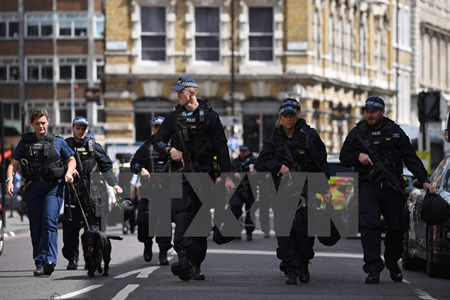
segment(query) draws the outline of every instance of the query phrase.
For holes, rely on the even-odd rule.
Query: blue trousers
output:
[[[33,258],[37,268],[41,268],[48,261],[57,264],[58,249],[57,245],[58,241],[58,235],[57,228],[59,213],[63,202],[64,194],[64,182],[34,181],[30,183],[24,194],[24,201],[27,206],[33,251]]]

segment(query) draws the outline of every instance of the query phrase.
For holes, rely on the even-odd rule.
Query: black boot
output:
[[[193,280],[205,280],[205,275],[202,273],[199,265],[191,263],[191,276]]]
[[[162,265],[168,265],[169,263],[168,259],[167,258],[167,251],[160,251],[159,256],[159,264]]]
[[[285,282],[287,284],[297,284],[297,276],[298,270],[296,268],[289,266],[286,268],[286,272],[285,272],[288,278]]]
[[[186,250],[179,250],[178,253],[178,262],[173,263],[171,267],[171,270],[173,274],[177,276],[182,280],[186,281],[191,279],[192,278],[190,266]]]
[[[247,236],[246,240],[249,241],[253,241],[252,232],[247,232]]]
[[[42,266],[41,268],[37,268],[33,271],[33,275],[36,276],[42,276],[44,274]]]
[[[366,278],[365,281],[366,284],[378,284],[380,280],[380,272],[370,272]]]
[[[309,261],[301,261],[301,265],[298,276],[299,277],[299,281],[303,283],[308,283],[310,280],[310,276],[308,267],[309,265]]]
[[[153,256],[152,249],[152,244],[150,244],[146,243],[145,245],[144,243],[144,251],[143,253],[144,261],[149,262],[152,260],[152,254]]]
[[[43,275],[49,275],[49,276],[53,273],[55,265],[55,264],[51,263],[53,262],[48,261],[44,264],[43,271]]]
[[[402,282],[403,278],[402,272],[401,271],[399,267],[397,262],[390,262],[386,261],[385,263],[386,267],[390,272],[390,276],[393,281],[396,282]]]
[[[68,270],[77,270],[78,265],[76,260],[69,260],[69,262],[66,268]]]

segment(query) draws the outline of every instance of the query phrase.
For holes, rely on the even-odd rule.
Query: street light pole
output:
[[[231,86],[230,97],[231,111],[231,115],[234,116],[235,114],[235,101],[234,97],[235,89],[235,64],[234,59],[235,61],[234,52],[234,29],[235,13],[234,0],[231,0],[231,38],[230,36],[231,42]],[[233,131],[232,135],[234,135],[234,128]]]

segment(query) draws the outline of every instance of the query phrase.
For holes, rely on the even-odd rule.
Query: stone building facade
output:
[[[256,152],[261,150],[264,141],[272,132],[280,102],[289,96],[300,97],[304,118],[316,128],[331,152],[338,152],[345,136],[354,124],[361,119],[361,107],[369,95],[380,95],[385,98],[389,115],[395,119],[397,112],[397,74],[394,63],[407,66],[412,54],[402,49],[395,51],[393,40],[392,3],[387,1],[251,0],[230,1],[205,0],[112,0],[106,2],[105,103],[106,119],[105,128],[107,138],[117,142],[132,142],[146,138],[150,133],[150,121],[153,116],[171,111],[176,103],[176,96],[169,90],[178,77],[186,75],[194,77],[200,85],[200,96],[206,98],[220,114],[229,116],[234,112],[239,121],[228,130]],[[231,93],[231,61],[233,55],[235,60],[235,90]],[[231,52],[232,25],[234,30],[234,56]],[[232,16],[232,4],[234,4],[234,20]]]

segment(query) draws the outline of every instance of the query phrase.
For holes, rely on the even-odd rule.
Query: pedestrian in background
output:
[[[49,119],[47,109],[36,109],[30,112],[30,124],[34,131],[23,135],[14,152],[11,162],[7,168],[6,189],[8,195],[13,196],[13,178],[20,164],[24,176],[26,189],[23,195],[23,200],[27,206],[33,250],[33,257],[36,268],[33,272],[34,276],[51,275],[57,263],[58,247],[58,234],[57,227],[60,209],[63,202],[65,183],[73,183],[73,174],[76,164],[72,151],[63,138],[48,132]],[[63,164],[67,164],[67,170]]]
[[[363,270],[368,274],[365,280],[366,284],[375,284],[379,283],[380,274],[386,265],[389,271],[391,279],[396,282],[400,282],[404,279],[397,262],[401,258],[403,249],[403,235],[407,228],[402,221],[407,213],[404,209],[406,200],[400,191],[396,190],[394,182],[389,182],[381,170],[374,166],[374,159],[384,164],[386,169],[396,177],[400,186],[403,172],[403,161],[406,166],[423,185],[423,188],[431,193],[435,193],[435,189],[431,184],[426,170],[410,142],[409,138],[401,128],[391,120],[385,116],[385,102],[380,96],[371,96],[366,101],[363,110],[365,119],[361,121],[348,133],[340,154],[340,160],[344,166],[354,167],[355,172],[359,173],[359,227],[364,255],[364,263]],[[382,228],[380,216],[383,215],[387,229],[385,239],[384,263],[381,257],[381,236]],[[372,157],[358,139],[358,136],[376,156]]]

